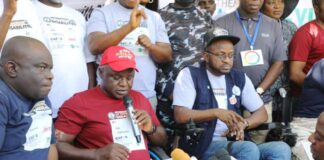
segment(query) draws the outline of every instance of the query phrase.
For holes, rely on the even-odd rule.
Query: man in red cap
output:
[[[154,145],[164,145],[167,137],[163,127],[160,124],[151,107],[149,102],[141,93],[131,90],[133,82],[135,71],[137,71],[134,53],[124,47],[114,46],[105,50],[99,68],[99,74],[102,80],[101,85],[90,90],[78,93],[64,103],[59,112],[57,121],[55,125],[56,129],[56,135],[58,148],[60,156],[66,159],[84,159],[135,160],[150,160],[147,143],[149,141]],[[133,113],[136,120],[136,124],[141,131],[139,142],[133,132],[131,121],[129,120],[123,100],[124,96],[129,96],[133,101],[134,111]]]

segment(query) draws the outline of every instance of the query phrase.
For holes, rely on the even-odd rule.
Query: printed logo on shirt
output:
[[[52,124],[51,109],[46,105],[45,101],[38,101],[28,113],[24,113],[24,116],[30,116],[32,120],[29,128],[27,132],[26,133],[26,142],[22,145],[24,146],[24,150],[29,151],[31,151],[37,149],[44,149],[49,147],[50,145],[51,138],[52,132]]]
[[[122,119],[127,118],[128,115],[126,111],[118,111],[114,112],[109,112],[108,115],[109,120]]]
[[[125,21],[119,20],[117,22],[117,28],[119,28],[129,23],[129,21]],[[139,27],[148,28],[148,25],[146,21],[142,21]]]
[[[217,96],[226,96],[225,90],[222,88],[213,88],[214,95]]]
[[[116,143],[123,145],[132,151],[137,150],[145,150],[146,148],[144,138],[142,132],[141,135],[141,141],[139,142],[135,139],[134,132],[133,132],[130,119],[129,119],[127,111],[117,111],[113,112],[109,112],[108,115],[109,122],[111,126],[112,136],[113,142]]]
[[[73,19],[64,18],[58,17],[43,17],[41,22],[43,27],[47,29],[44,29],[45,34],[49,41],[50,47],[52,51],[58,49],[78,49],[82,48],[79,41],[78,28],[77,22]],[[65,52],[55,52],[55,51],[51,53],[55,55],[57,54],[64,53],[65,55]]]
[[[148,26],[146,21],[142,21],[140,26],[127,35],[119,44],[119,45],[124,47],[130,50],[134,53],[136,57],[142,56],[146,57],[149,56],[148,52],[149,51],[139,44],[138,43],[138,37],[141,35],[145,35],[148,37],[150,37],[150,32],[149,34]],[[128,23],[128,21],[117,20],[117,28],[119,28]]]
[[[76,26],[76,24],[75,20],[71,19],[64,18],[54,17],[44,17],[43,20],[44,22],[49,23],[54,23],[58,24],[69,25]]]
[[[261,37],[265,37],[266,38],[270,37],[270,34],[268,33],[261,33]]]
[[[28,113],[25,113],[22,115],[27,116],[33,116],[39,113],[46,114],[50,114],[52,113],[50,108],[46,105],[45,101],[40,101],[39,103],[38,101]]]
[[[27,29],[31,29],[32,27],[27,20],[13,20],[10,24],[10,25],[9,29],[12,30],[16,30]]]

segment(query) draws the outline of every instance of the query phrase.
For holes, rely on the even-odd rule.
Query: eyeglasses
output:
[[[206,50],[205,52],[206,52],[217,57],[219,60],[224,61],[227,59],[225,58],[230,58],[228,59],[233,60],[234,55],[232,54],[227,55],[225,54],[220,54],[222,55],[215,53],[214,53],[210,51]]]

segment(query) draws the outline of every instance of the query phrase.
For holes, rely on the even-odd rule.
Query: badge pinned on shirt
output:
[[[234,85],[232,89],[232,93],[236,96],[240,96],[241,95],[241,91],[239,87],[235,85]]]
[[[229,99],[229,101],[231,105],[235,105],[237,102],[236,96],[234,95],[232,95]]]
[[[259,49],[257,50],[250,50],[242,51],[240,52],[242,63],[242,64],[244,67],[249,66],[263,65],[264,64],[262,51]]]

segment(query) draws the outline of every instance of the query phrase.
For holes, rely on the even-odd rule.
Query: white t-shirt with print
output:
[[[157,43],[155,42],[169,43],[169,41],[165,27],[165,25],[159,14],[150,10],[149,10],[142,6],[139,6],[139,9],[143,9],[147,17],[146,21],[143,18],[140,27],[135,30],[126,36],[123,40],[119,45],[123,46],[135,52],[136,58],[137,67],[139,71],[135,73],[135,76],[133,85],[133,89],[138,91],[142,93],[145,97],[150,98],[156,95],[154,88],[155,88],[156,74],[156,67],[153,61],[146,51],[138,45],[134,43],[139,35],[144,34],[148,36],[153,44]],[[119,28],[128,23],[131,15],[132,9],[128,9],[120,5],[119,2],[115,2],[101,8],[99,8],[94,10],[88,22],[87,29],[87,33],[88,35],[93,32],[101,32],[108,33],[114,31]],[[99,64],[102,56],[97,56],[97,63]],[[100,82],[100,79],[97,80]]]
[[[36,9],[33,3],[33,0],[21,0],[17,1],[17,10],[10,24],[10,26],[4,42],[4,43],[9,39],[16,36],[25,36],[34,38],[41,41],[42,42],[46,45],[40,25],[40,23],[37,17]],[[2,13],[4,8],[3,3],[3,1],[0,1],[0,13]]]
[[[176,80],[173,93],[173,106],[180,106],[185,107],[192,110],[196,96],[196,92],[189,68],[185,68],[180,71]],[[245,75],[245,85],[241,94],[242,98],[241,100],[242,104],[248,111],[253,112],[260,108],[264,104],[260,97],[256,92],[250,79]],[[224,109],[228,109],[227,105],[228,99],[226,92],[226,86],[225,75],[217,76],[208,71],[207,70],[207,74],[216,99],[218,104],[218,108]],[[228,129],[225,123],[218,119],[213,137],[213,140],[216,140],[224,135]],[[253,99],[253,101],[250,100]]]
[[[77,11],[64,5],[60,8],[50,7],[35,0],[35,6],[37,10],[46,41],[49,45],[49,47],[53,60],[53,68],[52,72],[54,76],[52,89],[49,94],[49,99],[51,100],[53,112],[53,117],[56,117],[59,108],[63,103],[66,100],[76,93],[88,89],[88,77],[84,52],[86,29],[86,25],[84,17]]]

